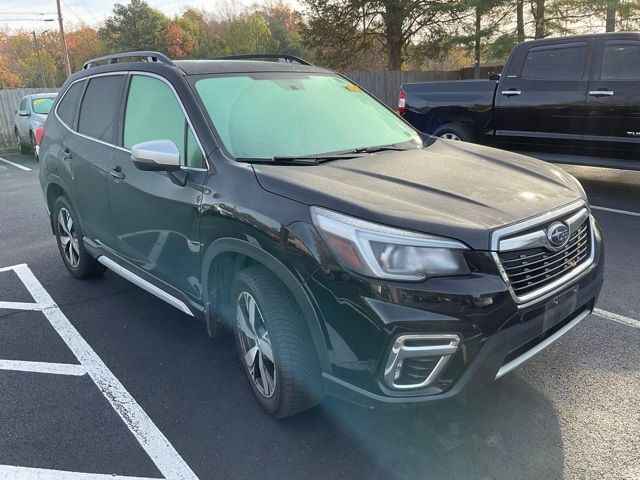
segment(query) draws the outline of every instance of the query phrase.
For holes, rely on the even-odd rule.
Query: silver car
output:
[[[45,122],[57,93],[44,93],[24,96],[21,100],[14,119],[14,132],[20,148],[21,153],[25,153],[32,152],[38,159],[38,154],[35,143],[35,130]]]

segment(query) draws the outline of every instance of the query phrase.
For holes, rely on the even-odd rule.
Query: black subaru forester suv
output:
[[[579,182],[559,168],[527,157],[490,148],[424,136],[346,77],[290,57],[231,58],[202,61],[173,61],[155,52],[131,52],[92,60],[64,83],[47,122],[41,148],[40,179],[54,232],[66,267],[78,279],[98,274],[108,268],[206,324],[211,335],[221,323],[233,329],[242,364],[258,401],[270,415],[281,418],[309,409],[329,393],[362,404],[406,404],[445,399],[502,376],[566,333],[592,311],[603,281],[603,239]]]

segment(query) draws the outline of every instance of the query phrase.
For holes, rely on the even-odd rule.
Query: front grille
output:
[[[590,242],[589,221],[588,217],[570,237],[566,245],[557,251],[551,251],[544,247],[505,252],[500,252],[498,256],[515,294],[519,297],[543,288],[558,278],[581,265],[588,260],[591,248]]]

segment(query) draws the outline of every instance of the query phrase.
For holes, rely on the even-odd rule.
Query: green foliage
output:
[[[272,39],[271,32],[268,25],[263,16],[256,12],[248,15],[239,16],[231,22],[226,40],[228,51],[232,54],[239,54],[262,53],[267,52],[272,44]]]
[[[143,0],[130,0],[130,4],[114,4],[113,15],[105,20],[103,27],[99,29],[99,33],[109,49],[113,51],[142,50],[153,50],[166,51],[165,35],[170,22],[166,16],[157,10],[151,7]]]

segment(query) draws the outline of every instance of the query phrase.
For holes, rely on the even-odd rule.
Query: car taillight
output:
[[[399,94],[398,107],[398,113],[403,116],[406,110],[405,104],[406,106],[406,94],[405,92],[401,90]]]
[[[40,146],[42,138],[43,138],[45,131],[43,126],[39,126],[41,127],[36,128],[34,133],[35,143],[36,146]]]

